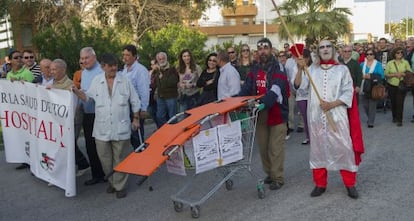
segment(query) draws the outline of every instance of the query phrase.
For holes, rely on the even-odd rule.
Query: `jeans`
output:
[[[171,98],[167,99],[159,98],[157,100],[157,119],[160,126],[161,126],[166,123],[169,119],[177,114],[177,98]]]

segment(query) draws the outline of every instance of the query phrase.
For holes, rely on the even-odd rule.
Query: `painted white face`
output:
[[[331,42],[326,40],[324,40],[320,42],[319,47],[319,54],[321,58],[321,60],[325,61],[329,60],[333,58],[333,46]]]

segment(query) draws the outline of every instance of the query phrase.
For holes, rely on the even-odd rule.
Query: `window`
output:
[[[232,42],[234,41],[234,37],[232,36],[220,36],[222,37],[218,37],[218,41],[217,44],[222,45],[224,43]]]
[[[249,5],[249,0],[243,0],[243,5]]]
[[[249,25],[250,20],[248,19],[250,18],[243,18],[243,25]]]
[[[252,36],[253,35],[249,36],[249,45],[256,45],[256,44],[259,40],[263,38],[263,35],[254,35]]]

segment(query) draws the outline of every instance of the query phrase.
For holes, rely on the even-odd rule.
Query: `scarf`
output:
[[[338,64],[335,60],[331,59],[326,61],[321,60],[320,63],[322,65],[338,65]]]

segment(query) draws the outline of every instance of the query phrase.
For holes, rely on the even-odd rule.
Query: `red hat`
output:
[[[295,43],[295,44],[291,46],[289,50],[292,54],[292,55],[296,57],[301,57],[299,56],[304,54],[303,53],[304,47],[305,45],[301,43]],[[298,54],[295,48],[296,46],[297,48],[297,50],[298,50],[300,54],[298,56]]]

